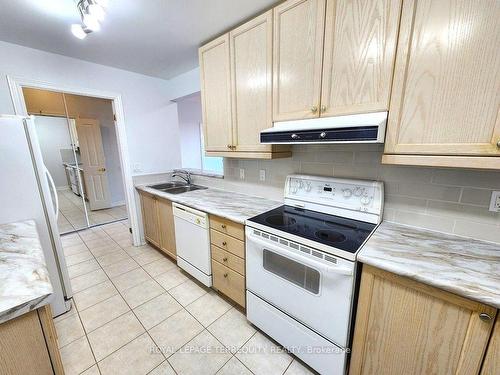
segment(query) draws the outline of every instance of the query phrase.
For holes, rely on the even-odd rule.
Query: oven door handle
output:
[[[326,273],[336,273],[341,275],[352,276],[354,271],[350,268],[346,267],[331,265],[326,265],[323,263],[314,260],[308,257],[298,254],[293,251],[288,251],[283,249],[275,244],[271,244],[257,237],[247,233],[247,241],[251,241],[258,244],[260,246],[267,249],[291,259],[320,270]]]

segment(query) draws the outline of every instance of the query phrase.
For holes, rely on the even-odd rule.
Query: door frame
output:
[[[116,119],[115,121],[117,142],[124,186],[126,203],[129,221],[132,232],[133,242],[135,246],[141,245],[140,232],[138,220],[138,216],[134,193],[134,188],[129,157],[129,153],[121,94],[117,93],[86,88],[53,84],[48,82],[21,77],[7,75],[7,80],[15,113],[16,115],[27,116],[27,109],[22,90],[25,87],[62,92],[62,93],[79,95],[111,100]]]

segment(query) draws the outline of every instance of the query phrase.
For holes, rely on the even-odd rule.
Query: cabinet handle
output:
[[[232,149],[232,145],[229,145],[228,143],[227,147],[228,149]]]
[[[500,150],[500,140],[498,140],[496,144],[497,148],[499,148]]]
[[[227,262],[228,258],[226,257],[224,257],[223,260],[223,262]]]
[[[228,273],[224,273],[223,277],[226,278],[228,277]]]
[[[321,112],[326,112],[327,108],[326,105],[322,105],[321,108]]]
[[[318,107],[316,106],[312,106],[311,108],[311,112],[314,113],[316,113],[318,111]]]
[[[226,246],[227,244],[226,240],[225,242],[224,240],[222,243],[223,246]]]
[[[222,229],[226,229],[226,225],[224,224],[221,225]]]
[[[485,313],[480,313],[479,316],[480,319],[485,322],[489,322],[493,319],[492,318],[489,314]]]

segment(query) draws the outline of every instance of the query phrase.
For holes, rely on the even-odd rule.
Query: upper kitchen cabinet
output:
[[[392,80],[401,6],[401,0],[328,0],[326,10],[325,34],[321,99],[321,117],[332,116],[369,112],[387,111],[389,107],[390,88]]]
[[[260,145],[260,131],[273,126],[272,125],[272,12],[270,11],[229,32],[231,65],[231,84],[233,135],[235,151],[269,151],[269,145]]]
[[[23,94],[27,109],[28,114],[33,115],[60,116],[66,116],[63,94],[59,92],[55,92],[51,91],[28,88],[23,88]]]
[[[230,82],[229,39],[229,34],[226,34],[199,48],[199,57],[201,80],[202,113],[204,126],[204,134],[205,148],[207,152],[232,151],[232,145],[231,105]]]
[[[453,167],[500,169],[500,119],[499,115],[500,99],[499,91],[500,81],[500,2],[496,0],[470,1],[451,0],[404,0],[403,5],[394,80],[391,98],[385,149],[383,163]]]
[[[319,116],[322,67],[325,12],[326,0],[289,0],[274,8],[273,87],[273,120],[278,121],[314,118]]]
[[[260,131],[266,128],[272,127],[272,11],[268,11],[200,48],[199,52],[201,76],[201,85],[205,142],[205,149],[208,156],[218,156],[244,158],[260,158],[267,159],[290,156],[289,147],[280,145],[260,145]]]

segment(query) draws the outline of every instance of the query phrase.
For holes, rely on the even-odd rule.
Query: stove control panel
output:
[[[345,213],[344,211],[354,211],[359,212],[353,216],[359,217],[375,215],[379,220],[382,216],[383,204],[383,183],[376,181],[345,179],[317,176],[295,175],[291,175],[287,177],[285,189],[285,204],[290,204],[295,206],[331,214],[336,214]]]

